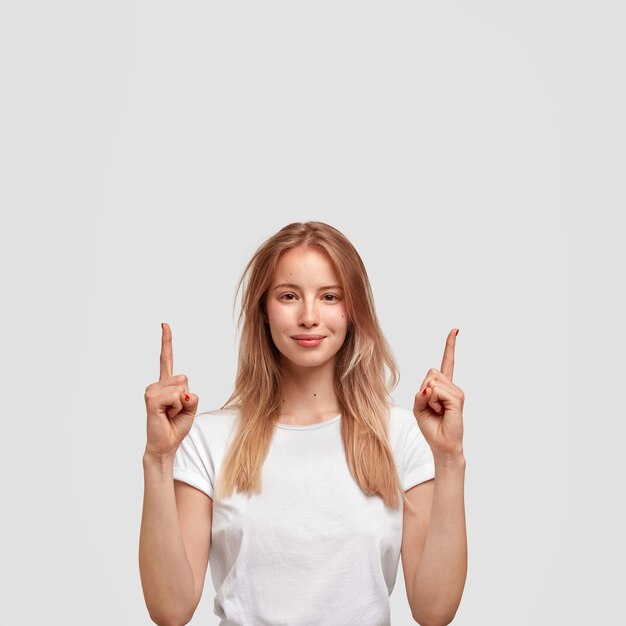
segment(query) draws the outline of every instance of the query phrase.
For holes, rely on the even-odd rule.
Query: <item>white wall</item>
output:
[[[186,373],[204,411],[222,405],[232,389],[237,347],[232,306],[236,280],[259,243],[287,223],[315,219],[332,224],[353,240],[368,269],[381,322],[401,366],[402,378],[395,399],[408,408],[429,367],[439,368],[446,334],[458,326],[455,382],[467,394],[464,413],[469,574],[455,625],[488,626],[617,624],[623,613],[623,513],[624,368],[623,231],[616,217],[624,210],[624,10],[618,2],[295,2],[7,2],[0,11],[1,86],[0,145],[0,250],[5,298],[1,310],[2,390],[0,560],[0,624],[127,625],[150,624],[140,585],[137,553],[143,493],[142,457],[146,434],[144,388],[157,379],[161,321],[169,322],[174,334],[175,373]],[[401,570],[391,600],[394,625],[411,623]],[[193,624],[217,624],[210,576]]]

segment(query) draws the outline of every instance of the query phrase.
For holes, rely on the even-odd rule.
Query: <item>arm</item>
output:
[[[467,545],[464,502],[465,457],[461,456],[449,458],[435,458],[435,477],[431,513],[422,554],[416,568],[411,587],[408,591],[410,605],[414,618],[422,626],[443,626],[451,622],[459,606],[467,574]],[[417,550],[422,546],[413,546]]]
[[[155,457],[145,453],[143,458],[144,478],[144,496],[139,548],[139,560],[141,581],[145,600],[151,619],[160,626],[176,626],[188,623],[196,607],[193,572],[187,556],[179,521],[176,504],[173,476],[174,457]]]

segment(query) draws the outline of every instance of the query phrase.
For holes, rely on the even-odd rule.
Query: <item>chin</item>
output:
[[[327,355],[315,355],[311,354],[311,355],[294,354],[286,352],[281,352],[282,358],[297,366],[306,367],[318,367],[326,364],[326,363],[334,358],[335,354]]]

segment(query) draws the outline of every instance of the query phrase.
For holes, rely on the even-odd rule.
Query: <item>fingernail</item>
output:
[[[188,401],[190,400],[190,396],[187,394],[185,394],[185,400]]]
[[[457,329],[456,332],[455,336],[458,335],[459,331],[459,329]]]
[[[427,388],[425,388],[422,393],[422,395],[426,395],[427,393]]]

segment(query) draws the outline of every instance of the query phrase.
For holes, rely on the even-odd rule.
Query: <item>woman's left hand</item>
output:
[[[463,423],[462,414],[465,396],[463,391],[452,383],[456,337],[458,330],[454,329],[448,334],[440,371],[434,368],[429,370],[415,398],[413,411],[421,431],[430,446],[435,458],[450,459],[463,456]]]

